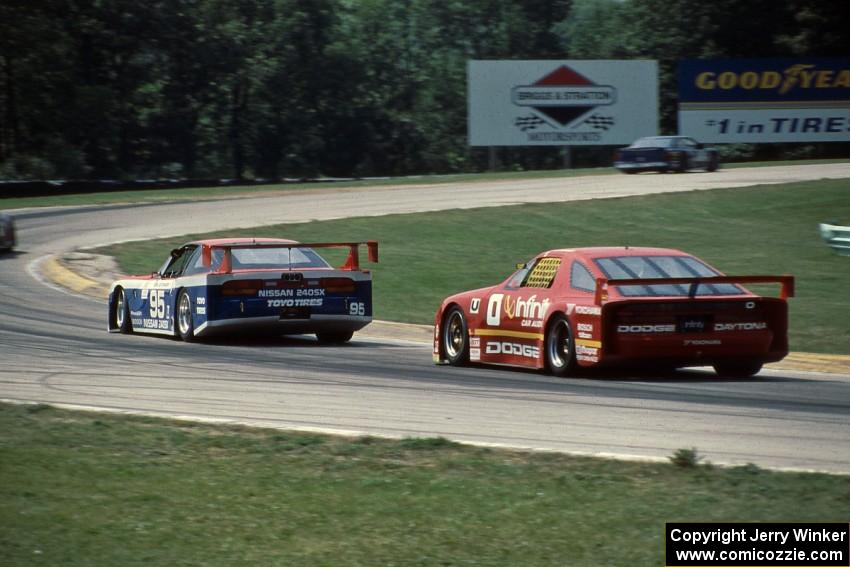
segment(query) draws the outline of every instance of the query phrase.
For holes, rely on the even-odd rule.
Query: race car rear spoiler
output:
[[[232,269],[232,262],[231,249],[262,248],[282,248],[287,249],[310,248],[334,248],[349,247],[349,253],[345,263],[338,269],[349,271],[360,271],[359,249],[360,245],[366,245],[368,252],[368,262],[378,263],[378,241],[366,241],[364,242],[330,242],[308,243],[284,243],[252,242],[241,244],[217,245],[204,245],[202,252],[202,264],[209,267],[212,262],[212,249],[224,250],[224,256],[221,263],[215,273],[230,273]]]
[[[596,278],[595,305],[601,305],[608,297],[608,286],[633,285],[689,285],[688,298],[694,298],[700,285],[723,284],[748,284],[777,283],[781,284],[780,298],[784,300],[795,295],[794,277],[790,275],[776,276],[766,276],[756,275],[752,276],[723,276],[680,278],[650,278],[618,279]]]

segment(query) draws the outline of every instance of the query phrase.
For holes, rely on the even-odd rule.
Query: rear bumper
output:
[[[670,163],[661,161],[649,162],[621,162],[619,161],[614,163],[614,168],[625,170],[653,170],[666,168],[670,167]]]
[[[365,327],[371,322],[372,318],[368,316],[324,315],[314,315],[307,319],[282,319],[276,316],[250,317],[214,320],[202,323],[195,331],[195,336],[210,336],[238,331],[255,331],[268,332],[276,334],[305,334],[325,332],[355,332]]]
[[[780,361],[789,353],[773,341],[773,332],[761,333],[739,334],[735,336],[714,334],[701,336],[683,335],[661,339],[655,338],[650,341],[645,338],[620,339],[608,344],[599,360],[602,365],[639,365],[648,364],[674,367],[703,366],[741,361],[768,363]]]

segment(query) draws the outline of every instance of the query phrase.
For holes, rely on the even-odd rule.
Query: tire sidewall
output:
[[[116,291],[116,296],[113,307],[113,315],[116,327],[121,334],[128,334],[132,332],[132,323],[130,319],[130,312],[127,300],[127,295],[124,289],[119,287]],[[119,296],[121,300],[119,303]],[[119,315],[119,309],[121,312]]]
[[[576,369],[575,338],[571,323],[565,315],[560,313],[553,316],[548,325],[544,340],[544,356],[545,366],[548,372],[555,376],[562,377],[572,374]],[[568,337],[568,354],[561,353],[562,362],[558,363],[555,359],[552,354],[553,349],[560,349],[553,341],[561,342],[558,338],[560,329],[566,330]]]
[[[176,307],[174,311],[175,315],[174,327],[176,332],[177,337],[186,342],[190,342],[194,340],[194,321],[192,315],[192,305],[191,298],[185,288],[180,290],[177,297]],[[185,298],[188,303],[189,313],[188,324],[188,328],[184,330],[181,326],[180,319],[180,315],[181,305]]]
[[[441,350],[446,361],[451,365],[456,366],[466,364],[469,360],[469,351],[470,345],[467,320],[462,310],[458,307],[453,307],[446,315],[443,320],[441,335]],[[452,354],[451,350],[450,337],[449,329],[452,319],[459,318],[463,340],[463,344],[456,354]]]

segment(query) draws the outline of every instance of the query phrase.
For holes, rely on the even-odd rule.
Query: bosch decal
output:
[[[592,324],[584,323],[578,323],[576,327],[577,327],[577,333],[579,338],[588,339],[592,338],[592,335],[594,327]]]

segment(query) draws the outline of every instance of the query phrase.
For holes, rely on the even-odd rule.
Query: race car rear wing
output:
[[[204,266],[212,266],[213,249],[223,250],[224,254],[220,265],[215,269],[215,273],[230,273],[232,269],[232,259],[231,250],[236,249],[265,248],[295,249],[304,248],[338,248],[349,247],[349,253],[345,263],[338,269],[348,271],[360,271],[359,247],[363,245],[367,246],[368,254],[368,262],[378,263],[378,241],[366,241],[364,242],[330,242],[308,243],[281,243],[253,242],[241,244],[223,245],[204,245],[202,252],[202,262]]]
[[[595,304],[600,305],[608,299],[608,290],[610,286],[631,285],[689,285],[688,297],[692,299],[696,297],[698,286],[716,284],[748,284],[777,283],[781,285],[780,298],[784,300],[794,296],[794,277],[790,275],[776,276],[767,276],[756,275],[752,276],[722,276],[679,278],[650,278],[618,279],[596,278]]]

